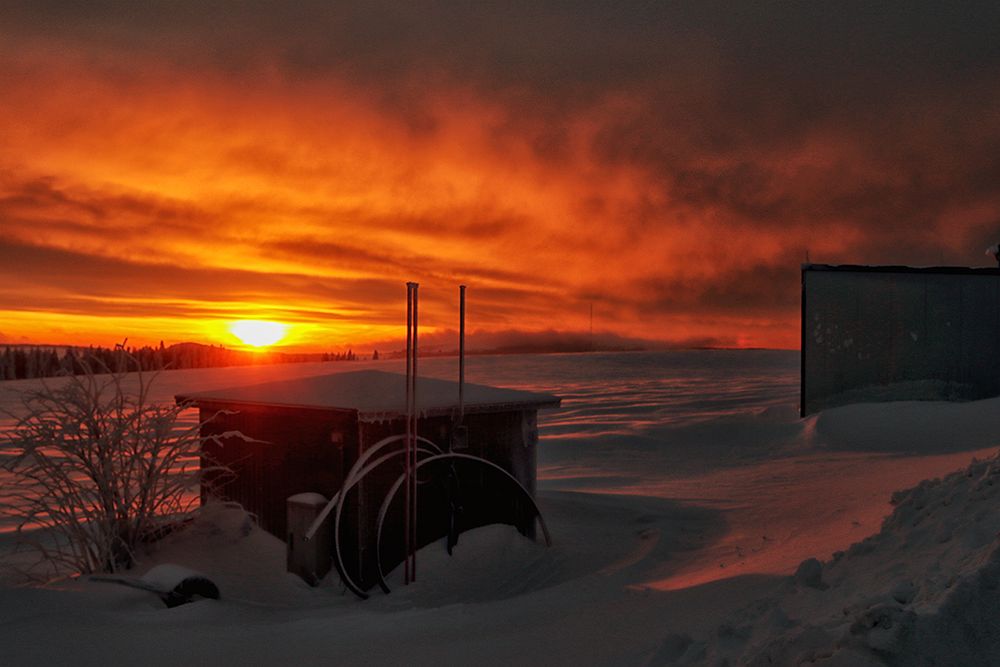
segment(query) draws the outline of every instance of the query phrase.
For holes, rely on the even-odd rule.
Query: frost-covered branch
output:
[[[179,425],[177,419],[186,406],[152,404],[149,388],[156,375],[134,374],[138,387],[126,389],[126,372],[88,366],[83,374],[67,377],[63,384],[41,382],[41,387],[22,393],[22,410],[1,446],[0,473],[5,477],[0,502],[0,513],[17,520],[20,546],[34,551],[38,558],[31,568],[32,579],[45,580],[76,573],[114,572],[130,568],[141,545],[188,516],[198,507],[202,478],[218,480],[223,469],[205,462],[201,451],[200,426]]]

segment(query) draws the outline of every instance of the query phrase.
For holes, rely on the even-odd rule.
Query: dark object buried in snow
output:
[[[200,599],[219,599],[220,594],[218,587],[207,576],[184,567],[172,564],[163,564],[154,567],[141,577],[131,577],[115,575],[92,575],[89,580],[107,583],[113,583],[150,592],[158,595],[167,607],[172,608]]]

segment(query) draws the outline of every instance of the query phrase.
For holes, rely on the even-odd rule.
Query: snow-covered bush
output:
[[[153,404],[150,400],[150,386],[155,376],[114,372],[97,373],[88,368],[87,373],[49,382],[21,394],[23,409],[3,442],[3,484],[0,493],[0,513],[17,519],[19,548],[32,552],[28,567],[21,567],[34,580],[48,580],[70,574],[120,571],[134,564],[138,547],[194,511],[199,503],[199,485],[204,473],[218,473],[218,469],[201,465],[199,424],[180,425],[177,420],[183,406]]]

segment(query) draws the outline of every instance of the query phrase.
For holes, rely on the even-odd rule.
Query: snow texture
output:
[[[246,404],[356,410],[361,421],[382,421],[406,414],[406,376],[375,370],[361,370],[245,386],[239,386],[177,396],[179,402],[187,402],[235,405]],[[463,392],[466,414],[514,409],[557,407],[560,400],[554,396],[476,384],[466,383]],[[416,411],[421,416],[452,414],[458,407],[459,383],[446,380],[419,376],[416,385]]]
[[[321,494],[312,492],[306,492],[291,496],[286,500],[290,503],[312,506],[324,507],[329,500]]]
[[[285,571],[285,547],[238,507],[209,504],[189,527],[170,535],[140,560],[137,577],[166,562],[202,573],[217,584],[222,596],[169,609],[145,591],[73,580],[48,589],[0,587],[0,640],[3,665],[76,664],[336,664],[755,665],[1000,665],[1000,542],[1000,498],[1000,398],[963,404],[902,402],[834,408],[804,420],[797,418],[798,354],[758,352],[692,352],[688,353],[489,357],[470,359],[470,377],[478,381],[563,396],[565,409],[541,415],[538,500],[554,536],[552,549],[525,539],[508,526],[490,526],[463,534],[452,558],[440,542],[419,552],[417,582],[404,587],[400,570],[388,575],[393,592],[358,602],[332,573],[315,589]],[[305,363],[295,368],[166,372],[162,399],[181,392],[267,380],[266,371],[287,379],[329,369]],[[428,359],[425,371],[451,378],[454,362]],[[13,539],[0,532],[0,552]]]
[[[1000,457],[996,456],[938,480],[928,481],[893,495],[894,511],[885,521],[880,531],[821,563],[813,558],[802,563],[793,577],[777,586],[775,594],[756,601],[719,626],[707,641],[686,643],[678,664],[814,665],[996,665],[1000,652],[1000,516],[995,509],[1000,500]]]

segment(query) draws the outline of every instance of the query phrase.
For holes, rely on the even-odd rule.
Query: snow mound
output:
[[[288,605],[309,602],[310,588],[299,578],[286,572],[286,548],[282,541],[258,527],[253,517],[235,503],[211,502],[201,507],[191,523],[160,541],[136,566],[143,579],[164,579],[164,584],[179,573],[193,571],[215,584],[228,598],[258,604]]]
[[[862,403],[829,409],[806,419],[805,423],[813,444],[836,450],[905,453],[933,453],[976,450],[995,446],[1000,438],[1000,397],[962,403],[953,403],[937,401],[901,401],[890,403]]]
[[[781,580],[773,596],[756,601],[722,625],[705,641],[692,641],[689,637],[670,635],[663,640],[658,656],[665,662],[680,664],[813,665],[835,666],[959,664],[969,666],[995,664],[995,656],[1000,655],[1000,521],[1000,454],[941,479],[925,481],[892,497],[895,508],[878,533],[858,543],[824,563],[811,559],[803,562],[794,576]]]
[[[402,564],[387,576],[387,580],[392,590],[393,604],[430,607],[464,603],[478,603],[515,597],[561,582],[564,575],[559,557],[544,545],[524,537],[513,527],[502,523],[480,527],[463,533],[452,553],[448,555],[444,540],[438,540],[422,548],[417,555],[419,578],[409,586],[403,586],[403,569]]]

